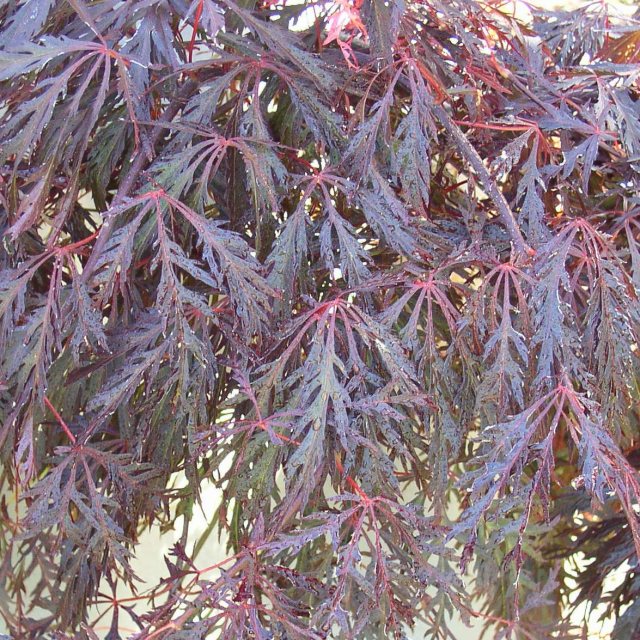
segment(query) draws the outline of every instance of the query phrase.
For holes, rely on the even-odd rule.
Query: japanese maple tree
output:
[[[493,638],[578,638],[588,627],[573,611],[583,604],[614,622],[614,638],[640,637],[639,323],[640,319],[640,15],[622,21],[604,1],[556,12],[491,0],[188,0],[0,0],[0,613],[13,639],[145,640],[391,638],[456,637],[451,621],[481,619]],[[142,530],[181,530],[159,585],[141,581],[134,568]],[[217,535],[228,545],[226,558],[206,557],[207,540]],[[196,509],[205,512],[209,525],[203,536],[190,528]],[[202,498],[210,486],[219,489],[218,505]],[[620,579],[612,589],[604,581],[614,569]]]

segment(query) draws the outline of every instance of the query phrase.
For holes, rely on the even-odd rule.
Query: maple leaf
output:
[[[640,237],[637,17],[621,18],[607,3],[520,12],[471,0],[340,0],[334,3],[215,0],[149,2],[17,0],[0,4],[0,598],[1,621],[15,638],[187,640],[269,638],[455,638],[458,620],[472,618],[491,638],[588,636],[594,615],[605,615],[614,640],[632,638],[640,628],[636,567],[640,549],[638,456]],[[177,531],[162,579],[141,585],[132,570],[148,535]],[[228,555],[201,562],[216,539]],[[615,571],[622,582],[610,588],[607,575]]]

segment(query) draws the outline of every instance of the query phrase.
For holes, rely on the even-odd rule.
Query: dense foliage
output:
[[[472,0],[341,0],[331,3],[231,0],[0,0],[0,450],[3,462],[0,543],[0,611],[15,638],[99,638],[137,640],[403,638],[418,620],[437,638],[453,637],[451,619],[482,616],[495,638],[578,638],[583,631],[570,610],[584,602],[615,618],[616,639],[640,635],[638,426],[640,303],[640,21],[621,22],[601,1],[577,11],[514,14],[512,5]],[[131,565],[144,527],[182,530],[159,585],[139,583]],[[228,558],[205,558],[206,537],[218,534],[228,541]],[[202,538],[190,534],[191,516],[202,508],[211,525]],[[201,500],[204,486],[222,489],[220,505]],[[623,578],[612,592],[603,583],[614,568]]]

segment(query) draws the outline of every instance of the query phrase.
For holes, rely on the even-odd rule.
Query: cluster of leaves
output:
[[[567,13],[530,11],[526,20],[499,2],[472,0],[342,0],[327,3],[250,0],[20,0],[0,2],[0,484],[0,613],[16,638],[79,638],[116,640],[402,638],[419,622],[431,638],[454,638],[452,619],[485,618],[496,638],[571,638],[581,634],[567,601],[605,607],[619,639],[640,635],[638,427],[640,303],[640,21],[621,22],[601,1]],[[165,531],[181,523],[182,533],[160,585],[141,585],[132,565],[144,527]],[[228,542],[228,558],[204,568],[197,555],[214,530]],[[201,539],[189,531],[198,504],[211,524]],[[581,551],[593,561],[572,578],[565,559]],[[603,586],[608,569],[627,573],[613,594]],[[202,488],[213,485],[222,492],[218,506],[202,501]]]

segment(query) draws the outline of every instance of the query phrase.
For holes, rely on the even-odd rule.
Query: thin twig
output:
[[[54,415],[59,424],[67,436],[74,445],[76,442],[76,438],[62,417],[50,401],[45,395],[44,398],[44,402]]]

